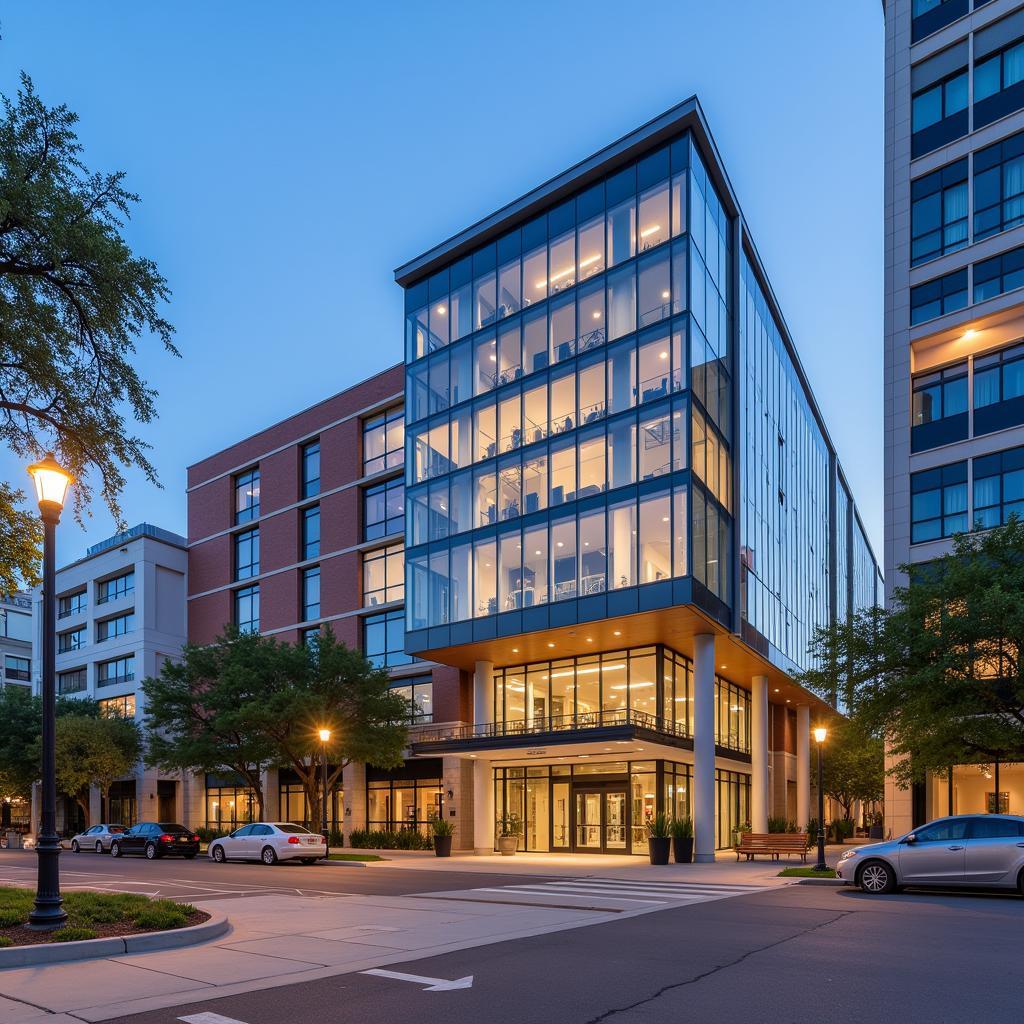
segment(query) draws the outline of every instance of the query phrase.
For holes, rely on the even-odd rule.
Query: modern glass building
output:
[[[658,811],[695,817],[697,858],[708,859],[744,823],[765,832],[769,812],[806,824],[809,817],[808,722],[817,700],[793,684],[814,627],[881,598],[881,579],[821,417],[697,100],[690,99],[397,270],[406,301],[406,652],[463,671],[466,717],[418,738],[414,755],[472,760],[474,844],[491,850],[497,819],[513,813],[523,820],[525,850],[645,851],[645,823]]]

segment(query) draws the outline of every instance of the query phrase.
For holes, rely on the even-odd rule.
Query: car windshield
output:
[[[173,834],[179,834],[188,833],[188,830],[181,825],[168,823],[162,823],[158,826],[163,832]]]
[[[301,826],[289,823],[283,823],[276,826],[281,832],[288,834],[311,834],[307,829]]]

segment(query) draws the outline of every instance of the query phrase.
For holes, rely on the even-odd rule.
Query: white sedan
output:
[[[229,860],[257,860],[271,866],[281,860],[299,860],[310,865],[317,859],[327,857],[327,846],[323,836],[312,832],[299,825],[285,822],[248,824],[237,829],[229,835],[212,841],[208,848],[208,856],[219,864]]]

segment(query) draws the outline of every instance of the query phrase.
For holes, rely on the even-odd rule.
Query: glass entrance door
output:
[[[574,849],[578,852],[613,853],[628,853],[628,802],[626,789],[576,789],[574,795],[575,820],[574,825]]]

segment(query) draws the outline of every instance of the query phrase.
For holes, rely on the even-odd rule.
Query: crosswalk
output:
[[[671,882],[589,877],[579,877],[499,886],[481,887],[454,892],[429,894],[435,898],[470,899],[482,902],[508,903],[617,912],[694,904],[763,892],[766,886],[706,883]]]

